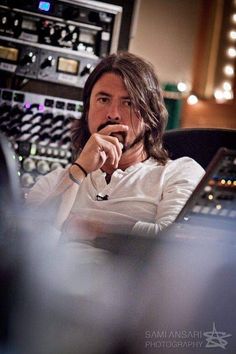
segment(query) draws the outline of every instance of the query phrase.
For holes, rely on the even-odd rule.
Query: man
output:
[[[64,235],[75,235],[82,234],[92,238],[106,233],[119,232],[132,233],[142,235],[156,235],[159,231],[173,222],[202,176],[205,172],[195,161],[187,157],[171,161],[162,145],[162,137],[167,121],[167,113],[157,78],[151,65],[142,59],[132,54],[125,52],[111,55],[102,60],[90,75],[84,87],[83,100],[84,109],[81,119],[77,121],[72,133],[72,141],[77,157],[74,163],[67,169],[57,169],[38,181],[29,195],[29,202],[44,206],[53,205],[55,213],[55,223],[57,227],[64,230]]]

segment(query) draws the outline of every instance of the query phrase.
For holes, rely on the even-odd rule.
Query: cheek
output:
[[[143,119],[136,115],[133,115],[131,119],[130,129],[132,133],[132,134],[137,135],[145,129],[145,124],[143,120]]]
[[[97,111],[92,108],[90,108],[88,114],[88,127],[91,134],[95,133],[96,132],[98,127],[101,123],[99,118],[100,116]]]

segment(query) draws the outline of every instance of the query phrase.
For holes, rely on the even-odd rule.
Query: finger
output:
[[[118,164],[119,159],[118,155],[117,148],[113,143],[109,142],[107,142],[104,147],[104,150],[107,156],[107,159],[115,168]]]
[[[104,150],[99,152],[101,153],[100,154],[101,166],[103,166],[106,161],[107,157],[107,156]]]
[[[124,144],[120,142],[117,137],[109,136],[103,136],[104,141],[108,141],[112,144],[113,144],[116,150],[115,155],[116,155],[115,161],[116,159],[115,164],[114,162],[116,169],[118,166],[118,164],[122,154],[123,145]]]
[[[104,163],[104,155],[101,154],[104,153],[106,154],[106,158],[105,160],[112,164],[115,168],[117,168],[119,160],[120,160],[121,153],[121,149],[119,145],[118,139],[113,137],[108,136],[104,136],[99,140],[100,155]]]
[[[108,125],[104,128],[99,131],[100,134],[109,135],[113,133],[120,132],[126,132],[130,129],[129,128],[127,125],[121,124],[115,124],[113,125]]]

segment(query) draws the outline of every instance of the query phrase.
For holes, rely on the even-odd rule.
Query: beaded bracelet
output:
[[[85,175],[85,178],[88,174],[87,171],[78,163],[74,162],[73,164],[72,162],[72,167],[74,165],[80,168]]]

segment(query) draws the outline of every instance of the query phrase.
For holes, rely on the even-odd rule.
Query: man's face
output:
[[[120,124],[127,125],[129,129],[125,132],[110,134],[117,137],[122,144],[127,148],[131,147],[137,141],[143,140],[144,130],[144,124],[143,119],[133,110],[130,98],[123,81],[119,75],[112,73],[106,73],[97,81],[92,90],[88,115],[88,126],[91,134],[97,132],[109,124]]]

